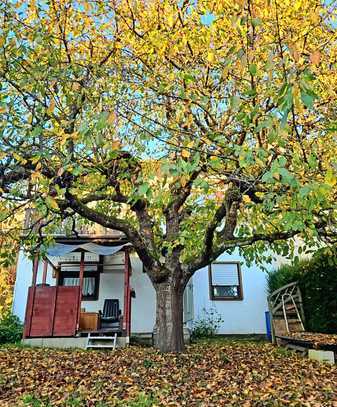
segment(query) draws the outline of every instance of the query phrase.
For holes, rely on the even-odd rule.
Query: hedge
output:
[[[270,293],[286,284],[296,281],[298,282],[302,294],[305,319],[305,327],[307,331],[326,333],[337,333],[337,248],[325,248],[317,251],[310,260],[301,261],[291,265],[283,265],[278,269],[268,273],[268,291]]]

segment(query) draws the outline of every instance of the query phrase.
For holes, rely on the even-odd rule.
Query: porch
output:
[[[133,291],[130,285],[130,278],[132,273],[129,244],[117,245],[98,244],[97,243],[63,244],[58,243],[49,250],[42,263],[36,258],[33,263],[32,281],[28,291],[24,328],[24,343],[38,346],[59,347],[99,347],[94,344],[103,342],[108,347],[123,346],[129,343],[131,332],[131,300]],[[91,337],[93,340],[90,346]]]

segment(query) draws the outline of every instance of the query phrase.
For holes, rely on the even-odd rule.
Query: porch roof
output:
[[[106,246],[100,245],[93,243],[71,244],[65,244],[57,243],[51,247],[47,251],[47,256],[62,256],[78,250],[81,250],[105,256],[112,255],[123,249],[126,246],[131,246],[129,242],[125,244],[117,246]]]

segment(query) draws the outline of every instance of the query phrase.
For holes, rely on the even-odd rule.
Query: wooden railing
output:
[[[301,293],[299,289],[297,281],[286,285],[278,289],[271,293],[268,297],[268,301],[270,305],[270,310],[273,315],[275,315],[280,311],[282,310],[282,298],[284,295],[291,296],[295,299],[295,301],[299,303],[300,306],[302,306],[302,300]]]
[[[272,330],[273,342],[275,342],[275,338],[280,335],[285,335],[291,331],[289,330],[300,331],[304,331],[304,327],[303,323],[304,319],[304,315],[301,292],[297,281],[286,285],[272,292],[268,297],[268,305],[270,314]],[[289,328],[291,324],[292,329]]]

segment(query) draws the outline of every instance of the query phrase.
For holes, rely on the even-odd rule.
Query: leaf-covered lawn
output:
[[[181,355],[161,354],[150,348],[131,347],[113,352],[72,350],[68,351],[24,348],[0,348],[0,406],[119,406],[247,406],[337,406],[337,367],[312,361],[268,344],[225,341],[221,343],[200,343],[189,347],[186,353]]]

